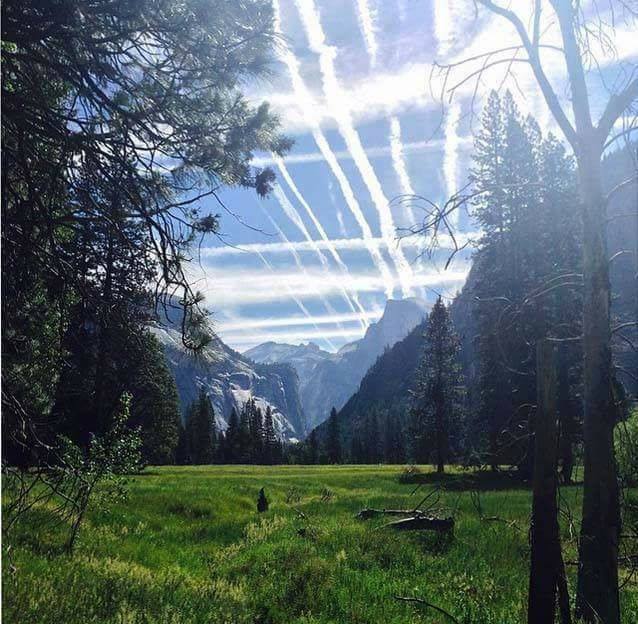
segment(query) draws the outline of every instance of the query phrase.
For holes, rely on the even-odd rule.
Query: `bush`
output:
[[[619,472],[619,475],[623,483],[628,486],[634,486],[638,485],[638,408],[632,412],[629,418],[621,422],[616,426],[615,433],[615,446]]]

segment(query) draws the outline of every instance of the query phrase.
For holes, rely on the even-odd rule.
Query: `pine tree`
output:
[[[312,465],[319,463],[319,446],[316,429],[313,429],[308,437],[306,445],[307,451],[307,462]]]
[[[429,315],[425,340],[425,349],[415,382],[412,411],[416,432],[420,439],[419,447],[436,463],[438,473],[443,473],[445,464],[450,462],[455,456],[461,422],[462,398],[462,381],[459,360],[459,341],[453,329],[448,310],[439,296]]]
[[[326,453],[330,464],[339,464],[342,460],[340,433],[338,418],[336,408],[332,407],[328,421],[328,430],[326,444]]]
[[[238,463],[240,455],[240,443],[239,439],[240,435],[240,424],[239,417],[235,408],[233,406],[228,422],[228,424],[225,435],[225,442],[224,444],[226,453],[223,459],[228,463]]]
[[[192,404],[188,411],[186,429],[186,436],[188,443],[191,463],[198,465],[213,463],[216,439],[215,432],[215,422],[213,409],[207,394],[204,388],[200,387],[198,398]]]
[[[373,464],[379,463],[380,459],[381,441],[379,429],[379,422],[376,410],[371,410],[368,415],[366,426],[366,462]]]
[[[276,464],[280,458],[278,458],[278,439],[275,432],[271,406],[267,405],[264,423],[264,460],[266,464]]]
[[[249,424],[251,456],[251,463],[257,464],[264,463],[265,442],[264,439],[264,425],[263,416],[260,408],[256,406],[254,399],[251,399],[249,409]]]
[[[237,438],[237,454],[235,461],[241,464],[247,464],[251,463],[253,455],[253,442],[251,436],[251,423],[254,405],[251,398],[243,406],[239,419],[239,426]]]

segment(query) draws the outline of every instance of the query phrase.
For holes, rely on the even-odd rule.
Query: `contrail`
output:
[[[459,102],[455,98],[449,105],[446,111],[445,131],[444,166],[444,173],[446,185],[446,201],[458,192],[458,155],[459,139],[457,130],[461,112]],[[452,212],[453,224],[458,228],[460,219],[460,212],[458,209]]]
[[[292,204],[280,186],[274,187],[274,194],[285,213],[298,228],[319,258],[328,278],[338,285],[340,291],[349,308],[356,313],[355,305],[351,296],[342,283],[337,280],[331,273],[331,267],[321,248],[317,243],[310,235],[298,212]],[[296,250],[289,240],[287,244],[290,252],[295,254]],[[361,322],[362,328],[367,328],[368,324],[366,320],[362,317]],[[365,311],[361,308],[361,312]]]
[[[445,138],[444,157],[445,197],[446,201],[458,191],[457,177],[458,173],[458,157],[459,139],[457,131],[461,111],[458,102],[455,98],[449,105],[445,113],[444,140]],[[436,1],[434,5],[434,30],[437,43],[437,53],[444,59],[450,53],[452,40],[452,15],[450,3],[446,1]],[[460,217],[460,210],[455,210],[452,215],[453,224],[458,228]]]
[[[285,41],[281,41],[280,56],[287,68],[291,79],[293,90],[297,98],[302,102],[306,117],[312,129],[313,138],[336,179],[349,209],[352,213],[360,228],[364,239],[368,241],[367,248],[373,260],[383,279],[386,296],[392,298],[394,290],[394,281],[391,272],[376,243],[370,227],[362,211],[349,182],[320,127],[320,121],[315,112],[316,106],[314,99],[307,88],[302,78],[298,60]],[[281,34],[281,16],[279,0],[273,0],[274,31]]]
[[[259,252],[272,254],[289,253],[291,247],[300,252],[314,252],[316,247],[327,250],[331,246],[338,250],[355,251],[366,250],[369,242],[362,238],[335,238],[327,242],[323,240],[305,241],[292,241],[287,244],[281,242],[257,243],[250,243],[242,244],[241,247],[227,245],[201,248],[199,252],[202,258],[212,258],[216,257],[240,255]],[[460,245],[479,239],[481,234],[477,231],[469,231],[455,235],[456,242]],[[439,237],[439,246],[442,250],[454,248],[454,242],[448,235],[442,234]],[[405,240],[404,246],[409,247],[418,247],[420,243],[415,237]],[[387,243],[384,239],[378,237],[372,240],[381,248],[386,247]]]
[[[234,331],[246,329],[263,328],[269,328],[305,326],[310,325],[316,326],[321,325],[332,325],[338,322],[355,322],[359,320],[359,315],[355,313],[345,313],[334,316],[330,315],[314,316],[316,317],[295,316],[274,318],[244,319],[240,320],[234,319],[228,322],[222,322],[218,323],[220,330],[227,331]],[[377,321],[382,314],[383,310],[379,309],[377,310],[372,310],[366,313],[367,318]]]
[[[284,179],[297,199],[303,207],[317,230],[327,249],[341,270],[347,283],[350,278],[348,269],[336,249],[327,235],[324,228],[312,209],[299,190],[291,176],[283,161],[279,156],[272,155]],[[354,311],[353,303],[361,314],[360,320],[363,327],[367,328],[369,324],[366,316],[366,312],[360,303],[357,295],[348,290],[344,289],[344,294],[352,310]],[[308,241],[312,241],[305,229],[304,234]],[[317,252],[322,256],[319,246],[316,246]]]
[[[370,67],[375,68],[378,49],[374,28],[374,21],[371,9],[367,0],[357,0],[357,16],[367,52],[370,60]]]
[[[314,0],[295,0],[303,25],[311,49],[319,55],[319,61],[325,93],[329,102],[340,133],[353,157],[354,162],[369,192],[378,214],[383,238],[391,242],[396,236],[394,223],[388,200],[385,195],[363,147],[358,133],[354,127],[348,107],[337,79],[334,63],[336,53],[335,48],[326,44],[324,32]],[[411,280],[412,270],[399,245],[389,246],[389,251],[397,270],[403,296],[409,296],[411,292]]]
[[[401,191],[403,195],[413,196],[415,193],[411,183],[403,153],[403,147],[401,139],[401,128],[399,120],[395,115],[390,118],[390,142],[392,162],[394,170],[399,180]],[[410,221],[409,225],[412,226],[416,224],[416,218],[410,201],[405,201],[401,203],[405,206]]]
[[[275,186],[274,191],[275,196],[286,213],[294,222],[295,220],[291,215],[296,214],[296,219],[299,221],[295,223],[302,231],[309,242],[314,243],[300,217],[283,191],[280,186]],[[287,245],[300,272],[312,283],[312,281],[308,274],[299,254],[279,226],[264,209],[266,216],[281,238]],[[313,246],[322,262],[323,267],[330,278],[329,265],[319,247]],[[319,296],[328,311],[333,315],[338,313],[326,298]],[[343,287],[338,285],[339,290],[343,293]],[[349,302],[347,295],[345,299]],[[336,280],[331,280],[336,284]],[[350,307],[354,311],[355,307]]]

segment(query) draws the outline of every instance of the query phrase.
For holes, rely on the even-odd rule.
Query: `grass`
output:
[[[380,466],[293,466],[277,467],[217,466],[152,468],[132,479],[128,500],[112,506],[109,511],[90,510],[73,557],[60,553],[56,531],[38,532],[36,518],[20,527],[3,567],[3,621],[7,624],[170,623],[392,623],[452,621],[432,609],[395,600],[394,595],[421,597],[449,612],[462,624],[504,624],[524,622],[527,591],[529,492],[505,478],[492,482],[464,472],[447,476],[439,504],[456,514],[454,537],[395,533],[382,526],[387,519],[360,521],[353,516],[364,506],[411,508],[438,483],[435,477],[427,473],[417,494],[411,495],[416,485],[398,483],[399,467]],[[624,570],[622,595],[623,623],[638,622],[638,585]],[[580,506],[581,488],[562,488],[563,502],[576,512]],[[257,491],[264,486],[270,505],[268,513],[256,513]],[[577,558],[566,520],[563,527],[567,561]],[[501,520],[487,521],[480,518],[470,490],[479,490],[483,516],[498,516]],[[570,589],[574,587],[575,567],[570,566]]]

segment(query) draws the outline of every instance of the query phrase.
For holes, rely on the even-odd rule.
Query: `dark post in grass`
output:
[[[267,511],[268,507],[268,501],[265,495],[264,488],[261,488],[258,495],[257,504],[257,511],[260,513]]]
[[[535,433],[532,518],[531,525],[531,559],[528,607],[528,624],[554,624],[557,588],[560,602],[561,621],[566,624],[570,621],[569,600],[567,595],[559,532],[557,496],[557,463],[558,437],[556,399],[556,381],[555,352],[553,343],[547,340],[540,340],[537,345],[537,405],[535,421]]]

